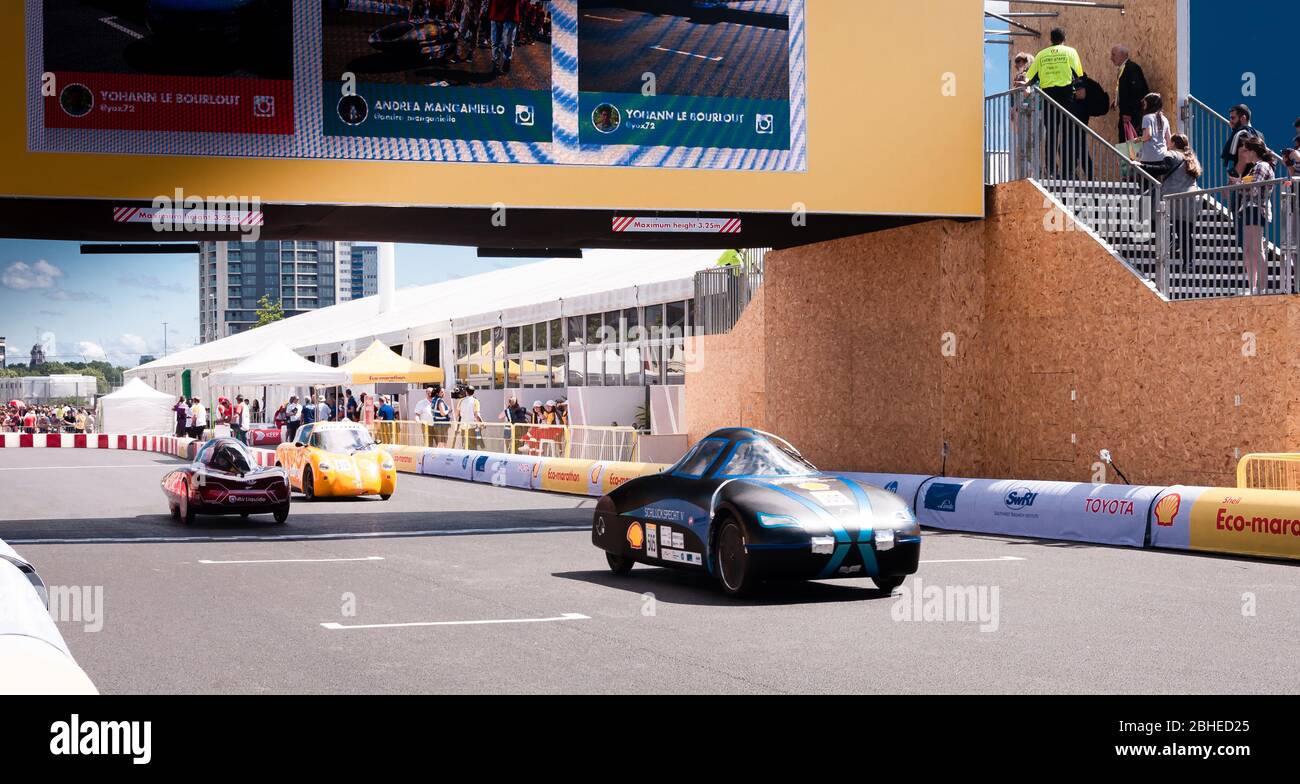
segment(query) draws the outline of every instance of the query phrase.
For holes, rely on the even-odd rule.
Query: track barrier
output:
[[[898,494],[913,507],[922,525],[936,529],[1134,547],[1145,547],[1300,560],[1300,490],[1179,486],[1167,487],[945,477],[878,473],[843,473],[846,478],[859,480]],[[661,464],[564,458],[418,446],[387,446],[399,471],[533,490],[599,497],[626,481],[665,470]],[[148,450],[193,460],[198,441],[170,436],[116,434],[0,433],[0,448]],[[274,450],[249,448],[260,466],[275,465]]]

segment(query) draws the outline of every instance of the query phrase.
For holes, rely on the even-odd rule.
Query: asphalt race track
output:
[[[157,483],[175,460],[142,452],[0,449],[0,536],[34,562],[50,586],[103,586],[103,629],[87,632],[81,622],[58,623],[75,656],[103,693],[570,692],[593,693],[868,692],[1300,692],[1300,670],[1291,665],[1300,631],[1300,582],[1291,564],[927,532],[920,574],[904,584],[981,589],[997,612],[980,620],[896,620],[902,598],[883,595],[864,580],[771,586],[751,601],[728,601],[702,576],[638,566],[628,578],[613,577],[588,539],[591,500],[404,475],[391,501],[296,502],[288,524],[204,518],[189,529],[169,518]],[[1247,592],[1254,595],[1254,616],[1242,614]]]

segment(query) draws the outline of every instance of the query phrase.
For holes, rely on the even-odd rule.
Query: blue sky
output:
[[[985,45],[985,77],[984,94],[988,95],[1009,89],[1009,47],[1005,45]],[[993,0],[985,3],[985,10],[997,13],[1006,13],[1009,4],[1003,0]],[[990,18],[985,18],[985,30],[1005,30],[1009,27],[1004,23]],[[1015,44],[1021,47],[1036,48],[1036,39],[1016,39]],[[1031,27],[1036,22],[1052,21],[1041,19],[1034,19],[1029,21]]]
[[[7,337],[9,362],[25,361],[34,342],[52,342],[59,360],[104,359],[129,366],[136,364],[141,354],[163,354],[165,321],[169,351],[194,344],[198,336],[197,263],[196,255],[81,255],[79,242],[0,240],[0,336]],[[524,260],[478,259],[474,248],[425,245],[398,245],[396,274],[398,288],[426,284],[530,262]]]

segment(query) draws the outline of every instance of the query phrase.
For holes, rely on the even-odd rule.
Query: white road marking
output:
[[[144,35],[116,21],[116,17],[111,16],[100,18],[100,22],[132,37],[138,40],[144,39]]]
[[[711,57],[704,55],[663,47],[658,45],[655,45],[649,48],[668,53],[673,53],[677,54],[705,60],[717,63],[723,60],[722,56]]]
[[[385,560],[380,555],[356,558],[330,558],[308,559],[274,559],[252,560],[213,560],[201,559],[196,562],[202,564],[255,564],[278,563],[312,563],[335,562],[376,561]]]
[[[574,620],[590,620],[589,616],[577,613],[565,613],[558,617],[540,618],[508,619],[457,621],[415,622],[399,623],[345,625],[333,622],[320,623],[322,627],[331,630],[371,629],[415,627],[478,625],[538,623]]]
[[[156,463],[152,464],[112,465],[93,465],[71,466],[64,465],[52,466],[36,466],[6,467],[0,468],[0,471],[22,471],[45,470],[80,470],[103,469],[121,469],[164,468],[174,464],[168,463]]]
[[[304,534],[214,536],[176,536],[74,538],[4,539],[11,545],[65,544],[124,544],[196,542],[200,543],[317,540],[337,540],[379,538],[409,538],[414,537],[519,533],[574,532],[591,530],[589,525],[579,526],[545,526],[498,528],[450,529],[411,531]]]
[[[925,564],[948,563],[970,563],[993,562],[1022,561],[1027,560],[1026,558],[1013,556],[1004,556],[996,558],[966,559],[921,560],[920,563]]]
[[[624,23],[624,19],[608,17],[591,14],[584,14],[585,18],[595,19],[605,21],[619,23]]]

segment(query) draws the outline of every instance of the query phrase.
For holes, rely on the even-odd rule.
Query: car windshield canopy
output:
[[[738,443],[730,457],[717,473],[721,476],[733,477],[756,476],[791,476],[808,474],[816,470],[810,463],[791,451],[765,438],[754,438]]]
[[[367,430],[360,428],[322,429],[315,434],[319,440],[319,447],[327,452],[346,453],[368,449],[376,445]]]
[[[212,470],[228,473],[246,474],[252,471],[253,459],[244,446],[238,442],[232,441],[224,441],[215,445],[209,465]]]

